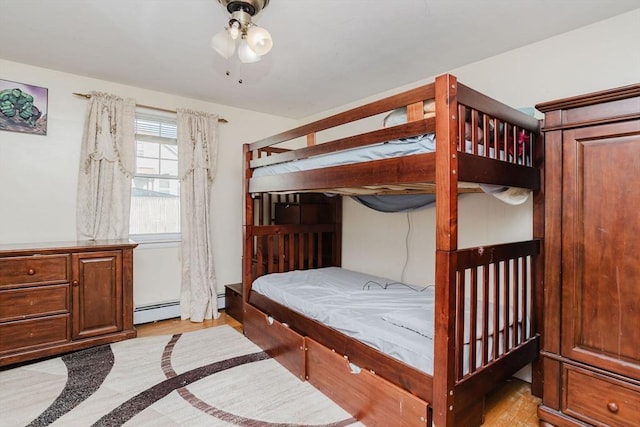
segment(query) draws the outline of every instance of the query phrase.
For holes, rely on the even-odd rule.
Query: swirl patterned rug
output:
[[[343,426],[360,425],[343,410],[308,383],[299,380],[240,333],[227,325],[181,334],[139,338],[93,348],[0,372],[0,426],[140,426],[243,426],[260,427],[289,426]]]

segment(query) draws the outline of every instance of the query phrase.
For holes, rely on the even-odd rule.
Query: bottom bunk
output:
[[[301,379],[307,380],[367,425],[431,425],[434,405],[440,405],[435,384],[444,377],[452,380],[446,411],[452,425],[481,425],[484,395],[537,357],[538,341],[534,326],[534,267],[540,245],[537,240],[528,241],[461,250],[449,254],[456,265],[455,289],[452,289],[453,305],[440,300],[433,287],[419,288],[385,279],[334,267],[270,274],[259,277],[252,283],[247,302],[244,306],[245,334]],[[450,333],[443,335],[436,318],[450,306],[454,309],[448,316],[451,321]],[[443,351],[443,345],[454,351]]]
[[[300,333],[249,304],[245,304],[243,326],[245,335],[266,351],[275,359],[303,381],[307,381],[343,408],[366,426],[421,426],[430,425],[428,403],[378,375],[372,370],[361,369],[355,365],[345,356],[311,338]]]

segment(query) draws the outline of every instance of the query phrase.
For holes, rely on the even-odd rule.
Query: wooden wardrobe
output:
[[[543,338],[543,401],[538,412],[542,426],[640,426],[640,84],[610,90],[541,104],[535,107],[544,113],[545,157],[544,193],[545,205],[545,284]]]

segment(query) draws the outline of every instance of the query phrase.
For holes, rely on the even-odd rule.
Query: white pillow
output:
[[[382,319],[396,326],[410,330],[419,334],[429,339],[433,339],[434,328],[433,311],[426,308],[420,308],[404,310],[399,310],[387,313],[382,315]]]
[[[434,332],[434,321],[432,309],[424,308],[419,308],[393,311],[382,315],[382,319],[393,325],[407,329],[427,338],[433,340]],[[492,335],[494,330],[493,317],[493,304],[489,304],[488,311],[489,316],[488,335]],[[478,320],[476,323],[476,336],[478,340],[482,334],[481,311],[481,307],[478,307]],[[504,329],[504,310],[502,306],[499,309],[499,330],[501,333]],[[468,344],[471,339],[468,326],[465,330],[464,343]],[[470,309],[465,309],[465,325],[469,324]],[[511,308],[509,311],[509,326],[513,326],[513,312]],[[517,322],[520,323],[522,319]],[[466,305],[468,306],[468,300]]]

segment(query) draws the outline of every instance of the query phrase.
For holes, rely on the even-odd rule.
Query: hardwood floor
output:
[[[539,426],[536,410],[541,400],[530,394],[530,384],[521,380],[513,378],[487,397],[486,404],[485,422],[482,426],[495,427],[535,427]],[[171,319],[136,326],[139,337],[159,335],[165,335],[193,331],[227,324],[242,332],[242,325],[222,311],[218,320],[207,320],[201,323],[193,323],[187,320]]]
[[[206,320],[201,323],[195,323],[188,320],[181,320],[178,318],[143,324],[136,326],[138,337],[164,335],[168,335],[178,333],[189,332],[222,325],[228,325],[242,332],[242,325],[238,321],[231,317],[226,315],[222,310],[218,319]]]

